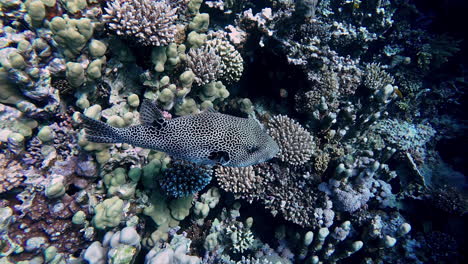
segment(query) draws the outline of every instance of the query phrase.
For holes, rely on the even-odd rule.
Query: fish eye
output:
[[[251,146],[251,147],[247,149],[247,152],[250,154],[255,152],[259,150],[261,148],[257,146]]]

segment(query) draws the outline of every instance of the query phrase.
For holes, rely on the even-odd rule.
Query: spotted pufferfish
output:
[[[91,142],[104,143],[127,143],[131,145],[164,152],[174,158],[188,161],[202,165],[214,165],[218,164],[231,167],[242,167],[257,164],[273,158],[279,151],[279,146],[255,118],[242,118],[220,113],[210,109],[197,114],[168,119],[164,117],[162,112],[152,101],[144,99],[140,111],[140,118],[141,124],[122,128],[113,127],[103,122],[92,119],[82,114],[80,115],[86,134],[86,139]]]

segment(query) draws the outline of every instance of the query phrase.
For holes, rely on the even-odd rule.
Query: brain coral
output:
[[[172,6],[168,1],[134,0],[115,0],[108,2],[106,10],[107,15],[102,16],[108,21],[109,28],[117,33],[117,35],[136,38],[137,42],[145,45],[162,46],[174,42],[174,38],[177,30],[176,26],[177,12],[177,8]]]
[[[306,163],[311,157],[314,151],[315,144],[314,144],[312,135],[297,122],[290,118],[284,115],[277,115],[270,119],[267,124],[268,132],[278,144],[280,148],[279,154],[277,155],[281,161],[286,162],[292,165],[300,165]]]
[[[162,189],[169,195],[176,198],[189,196],[203,189],[211,180],[212,170],[205,166],[198,166],[192,163],[183,161],[175,161],[164,172],[160,182]]]

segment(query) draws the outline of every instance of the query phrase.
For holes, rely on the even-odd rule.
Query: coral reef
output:
[[[466,121],[467,62],[465,25],[461,22],[468,4],[463,1],[421,1],[213,0],[108,0],[0,0],[0,264],[31,263],[208,264],[467,263],[466,223],[467,212]],[[141,110],[144,100],[156,102],[164,119],[213,112],[246,118],[262,132],[269,133],[281,150],[275,157],[247,167],[230,167],[228,163],[203,166],[174,159],[165,153],[121,143],[96,143],[87,141],[82,115],[118,128],[142,124],[161,126]],[[202,151],[215,148],[220,154],[228,148],[248,153],[256,150],[258,146],[243,146],[230,132],[246,129],[234,121],[228,129],[184,126],[189,138],[198,128],[219,137],[221,143],[198,144]],[[178,140],[172,133],[161,135],[167,143]]]
[[[211,180],[212,169],[181,161],[173,161],[169,167],[165,169],[160,181],[161,188],[170,196],[177,198],[181,197],[185,197],[196,193],[203,189]]]
[[[242,75],[243,71],[243,61],[242,57],[232,44],[225,40],[216,38],[206,41],[206,45],[214,50],[215,54],[221,58],[221,66],[219,72],[220,78],[228,82],[235,82],[239,80]]]
[[[204,85],[216,79],[221,66],[220,61],[220,57],[215,53],[213,48],[209,46],[205,46],[204,48],[190,49],[187,55],[187,63],[188,67],[195,75],[195,82],[199,85]]]
[[[314,150],[314,143],[312,135],[300,125],[300,124],[286,116],[278,115],[270,119],[267,124],[268,132],[279,145],[280,147],[280,152],[278,155],[281,161],[286,162],[292,165],[300,165],[305,163],[312,157]]]
[[[144,45],[163,46],[168,44],[174,41],[175,36],[177,29],[176,23],[177,15],[177,7],[173,7],[169,1],[140,1],[136,0],[128,1],[115,0],[108,3],[105,9],[107,13],[104,17],[108,22],[108,25],[111,30],[115,31],[117,35],[128,37],[133,37],[140,43]]]

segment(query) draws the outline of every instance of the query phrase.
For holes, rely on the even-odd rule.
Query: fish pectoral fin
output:
[[[224,151],[214,151],[209,154],[208,158],[213,161],[222,165],[223,165],[229,162],[230,161],[230,157],[228,152]]]
[[[161,110],[157,107],[155,103],[148,99],[144,99],[140,109],[140,120],[142,124],[153,125],[153,123],[163,123],[165,119]]]

